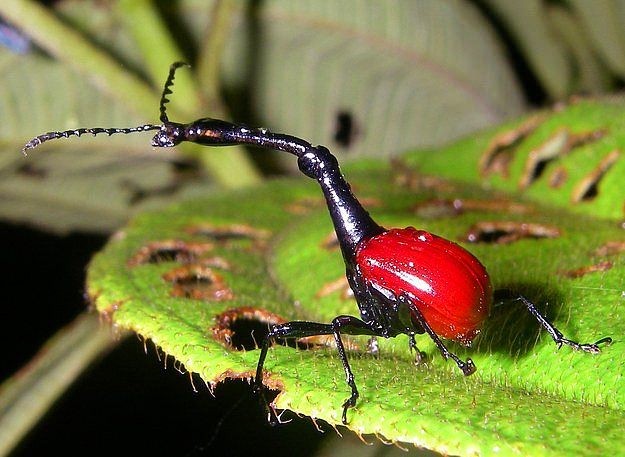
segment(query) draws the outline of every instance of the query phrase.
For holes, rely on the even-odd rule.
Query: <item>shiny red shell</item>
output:
[[[356,254],[356,262],[365,281],[385,295],[396,297],[403,294],[409,297],[422,314],[426,321],[439,336],[467,345],[475,338],[488,315],[492,301],[492,288],[487,271],[477,258],[456,243],[422,230],[410,227],[403,229],[392,229],[361,242]]]

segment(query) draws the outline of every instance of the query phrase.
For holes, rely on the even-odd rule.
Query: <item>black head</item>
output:
[[[154,147],[173,147],[185,140],[185,125],[177,123],[168,122],[161,126],[158,132],[152,139],[151,145]]]

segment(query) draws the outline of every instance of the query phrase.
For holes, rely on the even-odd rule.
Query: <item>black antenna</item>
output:
[[[80,137],[84,134],[89,134],[96,135],[101,133],[105,133],[109,135],[118,134],[127,134],[137,132],[141,132],[161,129],[160,125],[145,124],[141,126],[130,128],[82,128],[73,130],[48,132],[38,136],[29,141],[22,149],[22,154],[27,155],[27,150],[32,149],[47,141],[62,138],[67,138],[71,136],[76,136]]]
[[[104,133],[110,136],[114,134],[127,134],[161,129],[163,125],[146,124],[137,127],[127,128],[81,128],[72,130],[47,132],[32,139],[22,148],[22,153],[26,156],[28,150],[36,147],[47,141],[62,138],[67,138],[71,136],[75,136],[79,137],[85,134],[90,134],[94,135]],[[175,71],[182,66],[190,67],[190,65],[184,62],[176,62],[171,65],[168,77],[164,86],[160,101],[160,119],[163,124],[168,124],[169,122],[166,112],[166,104],[170,101],[165,97],[173,92],[169,89],[173,84],[175,76]]]
[[[164,86],[160,102],[159,111],[160,109],[160,121],[164,124],[170,123],[166,113],[166,105],[170,100],[165,97],[173,92],[169,89],[173,84],[175,77],[175,73],[177,69],[183,66],[190,67],[190,65],[184,62],[174,62],[170,67],[169,74]]]

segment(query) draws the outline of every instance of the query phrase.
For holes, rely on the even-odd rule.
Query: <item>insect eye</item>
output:
[[[177,125],[173,125],[169,124],[162,127],[154,136],[151,143],[155,147],[171,147],[175,146],[181,142],[183,138],[181,135],[181,127]]]

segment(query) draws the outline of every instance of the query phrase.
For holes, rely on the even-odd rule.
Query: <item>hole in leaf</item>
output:
[[[610,270],[613,266],[613,263],[610,261],[603,261],[596,264],[584,266],[576,269],[568,270],[561,272],[562,275],[569,278],[579,278],[587,274],[597,272],[602,272]]]
[[[556,189],[562,186],[566,181],[568,177],[568,172],[565,168],[561,166],[554,169],[549,178],[549,187]]]
[[[172,296],[201,300],[220,301],[233,300],[234,294],[225,282],[222,276],[215,272],[212,268],[200,263],[187,265],[177,268],[166,273],[162,276],[164,280],[173,283]]]
[[[200,243],[188,242],[180,240],[163,240],[146,244],[139,249],[128,261],[128,266],[133,267],[144,264],[170,262],[187,263],[195,261],[198,257],[213,249],[213,245],[209,243]]]
[[[606,130],[598,130],[576,134],[571,132],[568,128],[561,128],[542,144],[542,145],[530,152],[526,161],[524,170],[519,181],[519,188],[526,189],[534,182],[541,177],[548,163],[569,153],[572,149],[600,139],[606,134]]]
[[[340,297],[343,301],[354,297],[353,291],[350,287],[346,277],[342,275],[342,277],[336,280],[325,283],[317,292],[315,295],[316,298],[322,298],[332,294],[336,292],[340,292]]]
[[[521,179],[518,186],[522,189],[526,188],[540,177],[548,162],[565,153],[567,148],[567,144],[572,134],[568,129],[564,128],[559,130],[549,138],[540,146],[529,153]]]
[[[494,137],[486,150],[482,155],[479,162],[479,170],[482,175],[498,173],[505,177],[509,176],[509,165],[513,157],[513,148],[517,146],[520,142],[532,133],[543,121],[545,117],[544,115],[537,115],[530,118],[514,129],[503,132]]]
[[[508,244],[526,238],[554,238],[559,237],[561,233],[559,229],[555,227],[542,224],[517,222],[515,221],[487,221],[480,222],[471,226],[464,237],[464,240],[473,243],[489,243]]]
[[[346,110],[342,110],[337,113],[336,117],[334,135],[334,141],[340,146],[347,148],[352,145],[358,136],[359,130],[353,114]]]
[[[269,325],[258,320],[241,318],[234,321],[229,329],[232,333],[229,344],[233,349],[241,351],[244,350],[252,350],[257,349],[262,342],[266,337],[269,331]]]
[[[238,307],[226,311],[216,316],[216,325],[211,329],[214,338],[231,348],[238,350],[251,350],[258,349],[266,337],[271,326],[277,324],[283,324],[289,321],[278,315],[263,309],[251,307]],[[330,335],[320,335],[294,339],[277,339],[274,343],[300,349],[308,349],[320,346],[335,346],[334,337]],[[344,338],[344,345],[349,350],[357,350],[358,348],[350,339]]]
[[[263,309],[251,307],[238,307],[226,311],[216,316],[216,324],[212,330],[213,336],[227,346],[237,350],[251,350],[258,349],[268,334],[270,325],[286,323],[286,319],[276,314]]]
[[[593,254],[600,256],[604,256],[615,255],[625,251],[625,241],[617,240],[619,241],[609,241],[595,250]]]
[[[420,192],[426,190],[433,190],[441,192],[450,192],[454,190],[453,184],[439,177],[426,175],[408,166],[404,160],[396,158],[390,160],[393,184],[401,188],[405,188],[414,192]]]
[[[205,237],[209,238],[214,241],[221,244],[230,244],[231,242],[246,241],[252,241],[261,244],[269,237],[269,232],[265,230],[259,229],[243,224],[235,224],[223,226],[217,226],[209,224],[198,224],[188,228],[187,232],[193,235]]]
[[[572,202],[577,203],[591,200],[597,197],[599,189],[599,184],[601,180],[609,170],[616,162],[620,156],[620,151],[616,150],[613,150],[602,159],[598,165],[577,184],[573,190],[571,197]]]
[[[437,218],[458,216],[466,212],[496,212],[516,214],[525,214],[531,212],[532,208],[529,206],[502,199],[498,200],[448,199],[432,199],[417,204],[414,208],[416,214],[421,217],[430,218]]]
[[[316,197],[303,197],[285,206],[285,211],[289,212],[289,213],[298,215],[305,214],[311,211],[311,210],[325,206],[325,202],[322,198]]]

